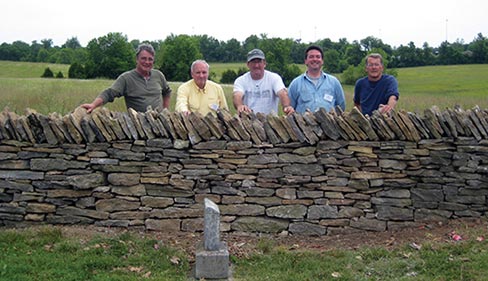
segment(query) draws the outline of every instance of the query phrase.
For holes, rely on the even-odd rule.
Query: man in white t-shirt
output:
[[[283,112],[288,115],[294,112],[294,108],[290,105],[290,101],[288,96],[288,92],[281,77],[277,74],[271,71],[265,70],[266,62],[264,53],[258,49],[252,49],[247,56],[247,64],[249,71],[237,78],[234,83],[233,96],[233,102],[235,107],[239,113],[244,112],[249,112],[269,114],[278,114],[278,104],[280,100],[283,108]]]

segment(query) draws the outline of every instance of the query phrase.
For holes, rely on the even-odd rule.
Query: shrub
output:
[[[47,67],[41,77],[44,78],[53,78],[54,76],[53,72],[51,71],[49,67]]]
[[[229,69],[223,72],[222,75],[220,82],[224,84],[233,84],[236,78],[242,75],[248,71],[248,69],[244,67],[241,67],[236,71]]]
[[[225,70],[222,74],[222,78],[221,76],[220,82],[224,84],[232,84],[235,80],[238,77],[236,72],[234,70],[230,69],[227,69],[229,70]]]
[[[56,74],[56,78],[64,78],[64,76],[62,72],[60,71]]]
[[[78,79],[84,79],[86,78],[86,74],[84,66],[80,63],[78,62],[74,62],[70,67],[68,71],[68,76],[69,78]]]

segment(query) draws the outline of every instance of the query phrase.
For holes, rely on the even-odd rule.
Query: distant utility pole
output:
[[[445,38],[446,36],[445,41],[448,42],[448,19],[446,19],[445,30]]]

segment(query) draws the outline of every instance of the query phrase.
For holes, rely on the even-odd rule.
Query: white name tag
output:
[[[326,100],[328,102],[332,102],[333,100],[333,96],[331,95],[326,94],[325,96],[324,94],[324,100]]]

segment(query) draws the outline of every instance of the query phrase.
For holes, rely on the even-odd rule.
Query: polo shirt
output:
[[[229,110],[223,89],[220,85],[207,79],[204,89],[200,89],[193,79],[192,79],[180,85],[177,91],[177,95],[175,109],[178,112],[183,112],[187,111],[192,112],[198,112],[204,116],[210,112],[215,115],[217,115],[215,111],[211,109],[211,106],[216,105],[221,109],[223,108]]]

